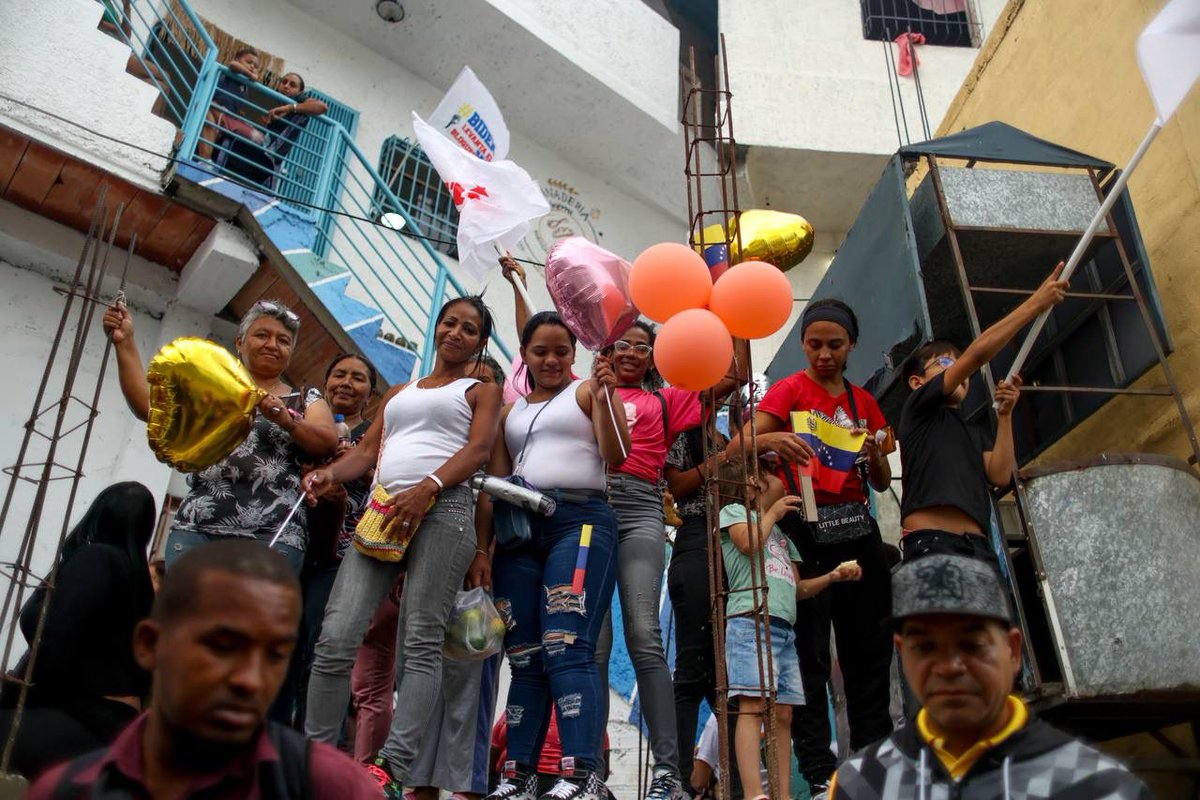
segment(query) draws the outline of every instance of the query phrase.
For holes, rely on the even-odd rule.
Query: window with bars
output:
[[[864,39],[890,41],[904,33],[923,34],[927,45],[979,47],[982,35],[981,26],[971,0],[860,0]]]
[[[453,258],[458,256],[456,242],[458,215],[452,196],[418,143],[395,136],[386,139],[381,149],[379,173],[403,208],[399,209],[381,192],[376,190],[375,201],[379,216],[403,210],[413,221],[417,230],[402,229],[401,233],[410,235],[415,233],[432,239],[429,243],[433,248]]]

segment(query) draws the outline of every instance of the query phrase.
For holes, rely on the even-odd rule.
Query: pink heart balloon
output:
[[[615,343],[640,315],[629,296],[628,281],[631,263],[578,236],[561,239],[555,243],[548,254],[545,274],[547,287],[556,308],[566,324],[586,348],[595,352]]]

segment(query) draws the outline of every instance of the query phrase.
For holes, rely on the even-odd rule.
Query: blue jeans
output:
[[[726,621],[726,653],[728,693],[730,697],[745,696],[760,698],[767,696],[762,681],[767,669],[761,662],[760,634],[756,634],[756,621],[749,617],[735,617]],[[772,656],[774,688],[777,692],[776,701],[780,705],[799,706],[806,704],[793,627],[786,620],[770,617],[770,645]]]
[[[220,541],[232,537],[217,535],[213,535],[180,529],[172,527],[169,532],[164,553],[165,565],[168,570],[174,561],[185,552],[201,544],[212,541]],[[284,555],[298,577],[302,574],[305,560],[305,553],[297,548],[277,542],[274,548]],[[269,543],[263,541],[264,546]]]
[[[497,552],[493,573],[494,601],[509,627],[504,644],[512,675],[506,711],[509,759],[527,767],[536,764],[548,726],[551,698],[556,704],[563,757],[574,758],[576,769],[599,769],[607,714],[607,687],[595,662],[596,639],[610,606],[616,578],[616,519],[606,500],[596,497],[583,504],[560,503],[553,517],[532,516],[532,541],[520,548]],[[588,550],[581,549],[582,534],[587,525],[592,526]]]

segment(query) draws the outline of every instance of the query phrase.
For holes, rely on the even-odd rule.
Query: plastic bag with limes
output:
[[[506,626],[487,592],[481,587],[458,592],[447,627],[442,653],[449,658],[463,660],[482,660],[498,653],[502,648],[506,630]]]

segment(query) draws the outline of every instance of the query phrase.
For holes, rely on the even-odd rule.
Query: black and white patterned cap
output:
[[[931,614],[951,614],[993,618],[1012,625],[1012,615],[1007,594],[995,569],[989,563],[959,555],[933,554],[902,564],[892,576],[893,620],[898,621],[906,617]]]

